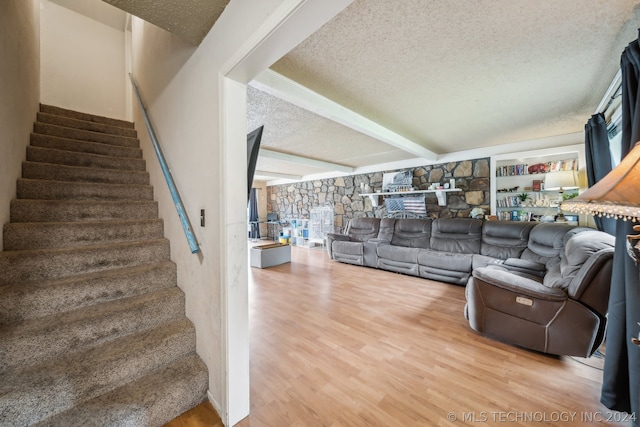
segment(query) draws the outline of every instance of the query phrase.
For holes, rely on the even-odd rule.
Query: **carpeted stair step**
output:
[[[44,104],[40,104],[40,112],[77,119],[80,120],[88,121],[126,128],[134,128],[134,124],[128,121],[100,116],[76,111],[54,106]]]
[[[0,277],[0,285],[16,283],[69,277],[76,274],[82,274],[159,262],[169,260],[169,242],[165,239],[151,240],[103,245],[96,245],[73,248],[45,249],[22,251],[8,251],[0,252],[0,269],[3,273]]]
[[[48,200],[26,199],[13,199],[10,206],[10,222],[45,222],[68,221],[85,221],[133,219],[152,219],[158,217],[158,206],[156,201],[107,201],[85,200]]]
[[[74,152],[116,157],[131,158],[142,159],[143,156],[141,148],[136,148],[124,147],[101,143],[64,138],[40,134],[32,133],[30,137],[30,141],[31,147],[50,148],[70,152]]]
[[[99,183],[122,184],[149,185],[149,174],[145,171],[128,171],[116,169],[104,169],[62,165],[49,163],[33,162],[28,161],[22,163],[22,178],[29,179],[48,180],[72,182],[88,182]]]
[[[4,250],[9,251],[41,249],[48,249],[89,245],[126,242],[149,239],[158,239],[163,237],[163,221],[159,219],[149,220],[92,221],[18,223],[5,224],[3,235]]]
[[[148,426],[161,426],[175,418],[177,414],[181,414],[196,406],[205,400],[208,387],[208,375],[206,367],[200,358],[195,355],[188,355],[131,383],[127,384],[104,395],[83,403],[72,409],[54,416],[37,425],[56,427],[95,427]]]
[[[0,252],[0,425],[88,426],[162,425],[203,401],[208,387],[207,368],[196,354],[195,329],[185,315],[185,298],[177,283],[176,265],[171,261],[169,241],[163,237],[163,227],[133,123],[42,105],[34,126],[21,179],[17,179],[16,196],[10,206],[10,223],[3,228],[4,251]]]
[[[69,353],[63,357],[37,366],[26,372],[11,373],[5,376],[0,387],[0,419],[11,420],[11,425],[30,425],[106,393],[110,392],[127,383],[138,380],[156,370],[164,368],[175,360],[193,354],[195,346],[195,335],[193,326],[186,318],[145,332],[127,336],[87,350]],[[121,408],[128,411],[132,408]],[[154,393],[153,389],[147,392]]]
[[[135,129],[127,128],[89,121],[41,112],[37,114],[37,121],[41,123],[51,124],[59,126],[72,128],[107,134],[123,136],[131,138],[137,138],[137,132]]]
[[[153,188],[149,185],[115,184],[84,183],[26,179],[17,179],[17,198],[24,199],[32,199],[55,200],[65,199],[96,200],[153,200]]]
[[[139,140],[135,138],[107,134],[65,127],[43,123],[35,122],[33,128],[34,133],[42,134],[65,138],[82,140],[103,143],[127,147],[139,148]]]
[[[184,294],[177,286],[167,289],[134,297],[86,307],[76,310],[29,320],[16,325],[11,325],[0,328],[0,358],[3,362],[0,366],[0,375],[13,371],[23,371],[34,365],[41,364],[47,360],[60,357],[67,353],[74,352],[104,344],[130,334],[154,328],[178,319],[184,316]]]
[[[27,161],[39,162],[72,166],[111,169],[127,170],[144,172],[146,169],[146,163],[143,159],[116,157],[96,154],[84,153],[47,148],[29,146],[27,149]]]
[[[170,261],[164,261],[159,263],[147,264],[95,273],[77,275],[70,277],[26,283],[19,282],[10,285],[0,286],[0,326],[19,323],[30,319],[78,309],[84,307],[114,301],[123,298],[127,298],[177,286],[176,264]]]

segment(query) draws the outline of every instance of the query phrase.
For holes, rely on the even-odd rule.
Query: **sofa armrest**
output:
[[[327,233],[326,236],[326,247],[329,258],[333,259],[332,246],[333,241],[338,241],[336,240],[345,241],[350,241],[350,237],[347,235],[335,233]]]
[[[328,233],[326,234],[327,238],[331,238],[332,240],[336,240],[349,241],[350,239],[351,238],[347,235],[336,233]]]
[[[567,295],[562,289],[556,288],[550,288],[537,281],[532,278],[528,278],[500,268],[484,267],[473,271],[473,277],[479,280],[500,288],[522,295],[544,300],[557,301],[561,301],[567,299]]]
[[[364,242],[363,254],[364,256],[364,265],[370,267],[377,268],[378,258],[377,252],[377,248],[381,245],[389,245],[390,241],[386,239],[378,238],[372,238]]]
[[[527,274],[535,276],[543,277],[546,273],[546,267],[544,264],[529,260],[516,258],[507,258],[502,265],[508,270]]]

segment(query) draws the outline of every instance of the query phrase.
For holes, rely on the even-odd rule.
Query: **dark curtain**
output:
[[[585,126],[585,142],[586,168],[589,188],[597,182],[611,171],[611,158],[606,120],[603,113],[593,114]],[[616,219],[594,216],[594,220],[597,227],[600,231],[604,231],[612,235],[616,235]]]
[[[626,235],[634,234],[631,221],[617,220],[616,245],[614,257],[608,316],[606,352],[601,402],[610,409],[627,412],[635,415],[634,426],[638,427],[638,418],[640,414],[640,348],[630,341],[631,336],[638,336],[640,317],[640,291],[639,268],[627,254],[626,247]],[[639,41],[635,40],[623,52],[621,60],[622,84],[622,157],[626,156],[640,138],[640,98],[639,94],[640,48]]]
[[[250,238],[255,239],[259,239],[260,235],[258,214],[257,195],[257,189],[251,188],[249,195],[249,222],[251,226]]]

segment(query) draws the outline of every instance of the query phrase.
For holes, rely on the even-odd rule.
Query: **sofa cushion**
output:
[[[444,252],[431,250],[421,250],[418,254],[418,264],[422,266],[437,268],[439,269],[470,273],[472,269],[472,264],[473,254],[465,254]]]
[[[499,258],[492,257],[490,256],[477,254],[473,254],[473,258],[472,267],[473,270],[480,268],[489,266],[494,265],[498,265],[502,264],[504,260]]]
[[[419,249],[415,248],[410,248],[398,246],[388,245],[381,245],[377,247],[378,257],[381,258],[402,262],[418,264],[418,257]]]
[[[481,238],[481,232],[483,221],[477,219],[465,218],[440,218],[433,221],[430,245],[431,249],[439,251],[455,253],[465,253],[470,254],[479,253]]]
[[[410,248],[398,246],[386,245],[381,245],[377,247],[378,257],[378,268],[405,274],[417,276],[418,274],[418,268],[417,257],[420,249],[416,248]]]
[[[483,255],[505,260],[509,258],[518,258],[527,247],[530,232],[536,223],[532,222],[504,221],[488,221],[483,224],[480,254]]]
[[[379,232],[377,238],[379,239],[386,240],[390,242],[392,239],[394,234],[395,222],[396,220],[392,218],[384,218],[380,220]]]
[[[575,276],[579,274],[584,264],[587,262],[599,252],[605,250],[612,251],[616,240],[612,236],[593,230],[588,231],[584,231],[574,234],[567,240],[563,251],[563,255],[560,262],[552,267],[545,277],[544,284],[549,287],[556,287],[567,291]],[[582,274],[588,270],[585,267]]]
[[[364,265],[364,254],[363,248],[364,244],[360,242],[342,241],[338,240],[333,242],[332,247],[333,258],[338,261],[358,265]]]
[[[380,218],[354,218],[350,220],[345,234],[349,236],[352,241],[363,242],[371,238],[378,238],[380,223]]]
[[[525,248],[520,258],[545,264],[548,270],[554,265],[560,262],[560,258],[564,240],[565,234],[574,228],[566,224],[556,223],[542,223],[537,225],[530,231],[529,240],[526,250]]]
[[[396,219],[394,229],[393,236],[391,240],[391,245],[398,246],[420,248],[429,248],[431,234],[432,220],[430,219]]]

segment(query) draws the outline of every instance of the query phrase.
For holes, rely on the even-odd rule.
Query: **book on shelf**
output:
[[[544,173],[548,172],[565,171],[578,170],[578,159],[566,159],[564,160],[558,160],[542,163],[544,166],[544,170],[537,171]],[[528,164],[521,163],[519,164],[505,165],[496,167],[496,176],[512,176],[527,175],[529,174],[528,170],[529,166]]]

